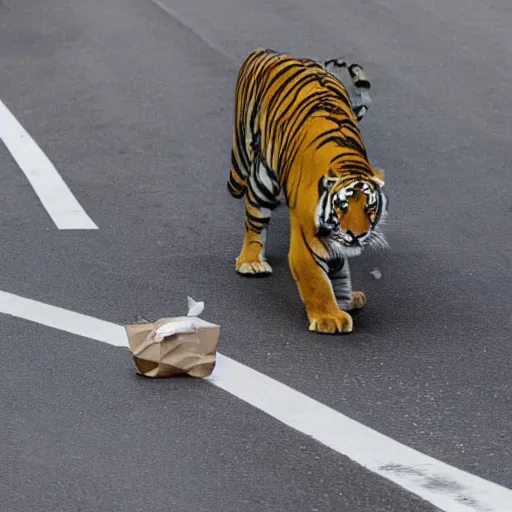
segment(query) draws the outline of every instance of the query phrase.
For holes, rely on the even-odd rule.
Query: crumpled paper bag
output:
[[[195,301],[188,296],[189,309],[187,316],[163,318],[153,323],[138,323],[125,326],[128,337],[129,346],[136,369],[139,374],[149,377],[169,377],[182,374],[201,378],[208,377],[213,371],[216,361],[216,349],[220,333],[220,326],[205,321],[199,318],[204,308],[204,303]]]

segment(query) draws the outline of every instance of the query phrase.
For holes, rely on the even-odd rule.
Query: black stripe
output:
[[[246,197],[246,198],[249,203],[250,204],[257,209],[264,208],[266,208],[270,210],[274,210],[278,205],[279,204],[276,200],[276,202],[267,202],[256,197],[252,198],[248,193]],[[255,195],[253,190],[251,188],[251,192],[253,196]]]
[[[259,192],[270,202],[275,202],[276,199],[274,191],[269,191],[260,178],[258,170],[256,167],[252,174],[252,177],[258,187],[257,193]],[[271,174],[271,170],[262,163],[264,162],[259,161],[256,165],[260,163],[263,164],[267,172],[271,181],[273,181]],[[256,195],[254,189],[252,189],[252,180],[249,180],[249,185],[254,195]]]
[[[308,146],[308,147],[314,144],[325,137],[326,136],[332,134],[339,134],[339,127],[325,131],[313,139]]]
[[[348,97],[348,94],[345,93],[345,91],[341,90],[337,87],[338,83],[334,84],[326,84],[325,87],[336,95],[336,98],[340,100],[347,108],[352,109],[352,107],[350,101]]]
[[[240,179],[244,181],[246,180],[246,174],[243,174],[240,168],[239,167],[234,151],[232,149],[231,156],[231,161],[233,169]]]
[[[310,246],[305,236],[303,229],[301,227],[300,231],[301,233],[302,239],[304,243],[316,262],[321,262],[321,264],[325,265],[325,268],[321,267],[327,275],[327,273],[326,269],[328,269],[329,265],[329,260],[323,258],[315,253]]]
[[[246,223],[246,228],[247,228],[252,231],[258,233],[256,234],[261,234],[263,231],[263,227],[261,226],[257,226],[252,223],[250,219],[246,218],[245,225]]]
[[[228,181],[227,186],[229,192],[234,198],[239,199],[243,196],[245,192],[245,188],[241,189],[241,191],[239,191],[235,190],[231,184]]]
[[[259,223],[264,225],[268,225],[270,221],[270,217],[264,217],[260,218],[253,215],[247,210],[245,211],[246,215],[252,222],[256,224]]]
[[[230,176],[228,180],[228,186],[232,188],[235,193],[239,193],[244,191],[246,187],[245,184],[240,184],[238,183]]]
[[[329,136],[324,139],[317,145],[316,149],[320,149],[324,146],[332,142],[333,143],[337,144],[339,146],[344,147],[346,143],[344,140],[343,141],[339,135],[337,136]]]

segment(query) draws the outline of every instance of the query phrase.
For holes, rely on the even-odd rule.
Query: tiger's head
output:
[[[357,178],[341,178],[324,176],[319,180],[318,187],[319,199],[316,209],[316,236],[323,241],[328,248],[333,257],[345,256],[351,257],[360,255],[365,246],[371,246],[384,248],[388,246],[383,234],[378,229],[387,215],[387,198],[383,191],[384,182],[382,170],[374,170],[375,175],[371,177]]]

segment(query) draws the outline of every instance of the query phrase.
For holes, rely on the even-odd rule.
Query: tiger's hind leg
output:
[[[232,165],[229,173],[229,177],[227,182],[227,186],[228,190],[232,197],[237,199],[241,199],[245,195],[247,187],[247,182],[248,172],[243,164],[237,156],[234,148],[231,155]]]
[[[272,273],[272,268],[266,260],[266,244],[268,227],[270,220],[271,210],[263,207],[258,207],[251,203],[248,197],[246,197],[245,226],[245,235],[242,248],[240,253],[236,260],[236,268],[237,272],[243,275],[268,275]]]
[[[236,261],[236,269],[240,274],[249,275],[267,275],[272,273],[272,268],[266,260],[266,246],[268,229],[272,210],[279,205],[278,197],[281,190],[275,173],[264,162],[260,155],[253,164],[247,184],[245,207],[245,236],[241,251]]]
[[[338,306],[345,311],[350,311],[363,308],[366,302],[366,298],[364,293],[360,291],[352,291],[352,288],[348,258],[345,257],[335,266],[330,269],[328,276],[331,282]]]

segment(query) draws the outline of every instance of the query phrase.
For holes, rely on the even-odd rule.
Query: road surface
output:
[[[506,0],[367,0],[283,0],[254,2],[227,0],[77,0],[1,0],[0,5],[0,98],[48,157],[97,229],[59,230],[5,144],[0,143],[1,290],[122,325],[186,312],[186,295],[205,301],[204,318],[223,326],[218,351],[411,448],[491,482],[512,489],[512,408],[511,404],[512,300],[512,95],[512,11]],[[432,504],[207,382],[179,379],[155,381],[137,377],[127,351],[8,315],[0,315],[2,338],[0,477],[0,512],[86,511],[289,512],[417,512],[439,510]],[[320,59],[340,56],[361,63],[372,81],[373,106],[361,125],[372,162],[384,168],[390,197],[389,254],[369,253],[352,264],[353,282],[367,293],[368,305],[354,318],[355,333],[337,338],[311,334],[287,265],[288,222],[285,208],[274,214],[268,242],[273,277],[249,281],[233,273],[243,234],[243,205],[229,197],[225,185],[229,171],[234,83],[239,63],[252,48],[262,46]],[[379,281],[369,273],[376,267],[383,273]]]

